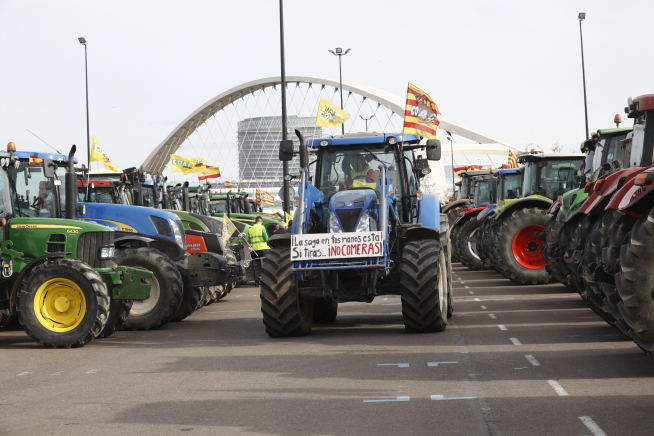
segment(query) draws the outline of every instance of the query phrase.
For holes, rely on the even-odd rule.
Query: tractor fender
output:
[[[589,197],[579,209],[578,212],[583,214],[602,213],[608,204],[611,197],[617,189],[621,178],[626,175],[628,180],[635,177],[640,172],[638,168],[630,168],[624,170],[611,173],[601,178],[590,187]],[[596,190],[595,186],[602,180],[600,190]]]
[[[494,211],[499,206],[496,204],[490,204],[483,210],[477,215],[477,220],[481,221]]]
[[[637,217],[654,204],[654,196],[651,195],[654,190],[654,167],[651,166],[646,168],[637,168],[638,171],[632,177],[620,182],[623,186],[613,197],[607,208],[616,209],[629,215]],[[635,185],[636,175],[646,172],[648,175],[644,185]]]
[[[145,247],[155,249],[161,252],[173,261],[178,261],[183,259],[189,254],[175,243],[163,238],[154,238],[126,232],[116,232],[117,237],[114,242],[117,249],[127,248],[132,247],[136,248],[141,247]]]
[[[473,218],[476,218],[482,211],[486,209],[486,207],[482,207],[484,208],[480,208],[474,209],[464,215],[460,217],[454,222],[452,227],[463,225],[463,223]]]
[[[34,259],[21,270],[12,288],[10,300],[10,311],[12,316],[14,315],[14,311],[16,303],[16,298],[17,294],[20,289],[22,282],[29,273],[38,265],[48,260],[56,258],[60,258],[65,257],[73,254],[69,252],[55,252],[53,253],[49,253]]]
[[[499,220],[509,215],[515,210],[524,208],[535,207],[547,210],[553,202],[549,199],[545,197],[537,196],[533,196],[516,200],[510,204],[501,212],[495,218]]]
[[[436,228],[440,232],[440,216],[441,212],[439,199],[437,195],[425,193],[420,202],[420,215],[418,221],[426,227]]]
[[[472,202],[468,199],[459,199],[461,200],[456,200],[447,204],[442,207],[441,211],[442,213],[446,213],[451,209],[455,208],[459,206],[464,206],[471,203]]]
[[[405,243],[416,241],[425,240],[433,240],[440,241],[441,236],[439,229],[433,227],[415,226],[405,230],[403,233],[403,238],[405,241]]]
[[[291,241],[291,234],[289,233],[284,233],[280,234],[276,234],[271,236],[268,241],[268,245],[272,247],[276,246],[286,247],[290,247]],[[273,244],[270,243],[275,243]]]
[[[132,235],[128,236],[120,237],[114,240],[114,244],[117,249],[119,249],[127,246],[131,246],[134,242],[138,242],[141,246],[150,247],[150,243],[154,241],[154,239],[143,236]]]

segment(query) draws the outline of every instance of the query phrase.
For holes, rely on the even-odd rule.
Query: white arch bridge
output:
[[[280,77],[270,77],[245,83],[219,94],[202,105],[182,121],[150,154],[141,165],[142,169],[171,175],[169,166],[171,153],[189,157],[204,156],[210,166],[220,166],[222,180],[237,181],[244,187],[280,186],[282,163],[277,160],[277,145],[281,137],[281,108]],[[389,132],[398,132],[402,130],[405,96],[397,96],[365,85],[343,80],[343,109],[352,115],[345,125],[346,134],[366,131]],[[300,128],[307,137],[340,134],[340,129],[323,129],[316,126],[314,122],[321,96],[340,106],[339,83],[336,79],[311,76],[287,76],[287,111],[289,119],[289,129]],[[439,129],[467,139],[472,143],[457,145],[454,154],[469,154],[475,149],[481,154],[492,154],[508,156],[509,145],[442,118]],[[443,155],[450,156],[449,147],[443,147]]]

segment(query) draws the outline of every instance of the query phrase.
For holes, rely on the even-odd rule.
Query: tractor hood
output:
[[[378,218],[375,206],[377,198],[375,192],[370,189],[356,189],[354,190],[342,191],[335,194],[331,197],[329,205],[329,214],[330,232],[335,232],[335,225],[338,224],[342,232],[354,232],[359,224],[360,218],[367,219],[372,218],[376,224]],[[368,227],[365,231],[377,229]]]

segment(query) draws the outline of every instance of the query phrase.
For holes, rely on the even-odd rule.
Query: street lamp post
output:
[[[338,56],[339,62],[339,71],[340,91],[341,109],[345,110],[344,109],[343,104],[343,96],[342,87],[343,89],[342,80],[342,79],[341,57],[347,54],[351,49],[349,47],[344,53],[342,49],[342,48],[339,47],[334,50],[336,51],[329,50],[327,50],[333,54],[333,55]],[[342,129],[342,133],[344,136],[344,124],[341,124]]]
[[[448,132],[446,132],[451,135],[447,137],[447,138],[450,142],[451,146],[451,154],[452,174],[453,194],[454,196],[455,190],[455,176],[456,174],[454,170],[454,162],[453,155],[454,157],[452,139],[451,134]]]
[[[80,43],[84,46],[85,52],[85,70],[86,92],[86,113],[87,135],[87,164],[90,172],[90,157],[91,153],[90,142],[89,114],[88,86],[88,79],[87,56],[87,43],[84,37],[79,37],[78,39]]]
[[[365,128],[366,133],[368,130],[368,121],[370,121],[374,116],[374,114],[373,114],[368,118],[364,118],[363,116],[359,115],[361,119],[363,119],[365,122],[366,127]]]
[[[583,45],[582,22],[586,18],[586,13],[579,13],[578,17],[579,21],[580,29],[581,53],[582,63],[582,73],[583,81],[584,99],[585,117],[586,133],[586,137],[588,140],[589,136],[588,118],[587,109],[587,97],[586,92],[585,73],[584,58]]]
[[[282,140],[287,141],[287,120],[286,97],[285,59],[284,48],[283,6],[283,0],[279,0],[280,16],[280,43],[281,65],[281,84],[282,128]],[[290,213],[290,207],[291,201],[289,193],[289,185],[290,179],[288,163],[287,161],[283,161],[283,208],[285,213]]]

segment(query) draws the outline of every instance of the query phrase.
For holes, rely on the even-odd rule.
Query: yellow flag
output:
[[[199,157],[187,159],[177,155],[171,155],[171,166],[172,172],[183,172],[184,175],[192,173],[198,173],[206,170],[205,158]]]
[[[286,225],[288,226],[290,222],[293,218],[293,216],[287,212],[285,212]]]
[[[223,241],[227,244],[229,240],[232,236],[233,234],[236,230],[234,223],[230,220],[226,214],[223,214],[222,225],[222,231]]]
[[[92,139],[91,154],[90,158],[90,162],[101,162],[106,169],[117,172],[121,172],[120,170],[113,166],[108,157],[104,153],[102,149],[101,145],[95,136],[93,134]]]
[[[348,120],[350,118],[350,114],[349,114],[323,97],[321,97],[315,124],[329,128],[334,128]]]

